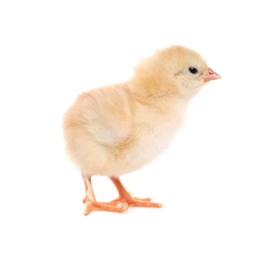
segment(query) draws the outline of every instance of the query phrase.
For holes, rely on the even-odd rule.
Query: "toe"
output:
[[[133,198],[129,200],[128,201],[128,205],[131,207],[142,207],[157,208],[161,208],[163,205],[159,203],[152,202],[151,199],[143,199]]]

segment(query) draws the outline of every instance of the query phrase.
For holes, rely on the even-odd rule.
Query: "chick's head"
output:
[[[220,78],[220,76],[208,67],[208,65],[200,55],[191,49],[184,47],[175,45],[165,49],[158,51],[151,57],[146,59],[137,67],[136,71],[141,77],[151,79],[152,85],[157,86],[148,90],[152,91],[158,91],[166,93],[173,93],[178,94],[182,97],[188,99],[194,96],[201,88],[208,81]]]

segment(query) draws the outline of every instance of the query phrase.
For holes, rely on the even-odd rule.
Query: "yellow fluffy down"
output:
[[[89,176],[97,175],[118,176],[139,169],[150,162],[166,149],[182,124],[187,105],[190,99],[200,90],[204,83],[204,78],[208,73],[208,67],[203,59],[195,52],[187,48],[179,46],[174,46],[158,51],[138,64],[133,77],[122,84],[111,85],[91,90],[80,95],[64,115],[63,125],[67,151],[71,159],[79,168],[84,175]],[[190,66],[198,68],[198,75],[193,75],[189,70]]]

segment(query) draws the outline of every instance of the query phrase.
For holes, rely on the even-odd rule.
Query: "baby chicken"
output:
[[[84,181],[86,197],[83,201],[86,205],[85,216],[94,211],[124,212],[130,207],[161,207],[161,204],[153,202],[149,198],[143,199],[132,197],[123,186],[119,179],[121,175],[137,170],[149,163],[166,149],[181,126],[187,106],[191,98],[196,95],[206,82],[221,78],[218,74],[208,67],[206,63],[199,54],[185,47],[179,46],[171,46],[171,47],[158,51],[138,64],[133,77],[124,83],[97,88],[79,95],[73,104],[64,115],[63,128],[68,153],[72,161],[79,167]],[[90,178],[95,175],[108,176],[118,191],[120,197],[110,202],[98,202],[95,197]]]

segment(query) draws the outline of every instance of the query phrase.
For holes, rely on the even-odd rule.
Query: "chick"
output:
[[[83,201],[86,205],[85,216],[94,211],[124,212],[130,207],[163,207],[158,203],[152,202],[150,198],[142,199],[132,197],[124,187],[119,179],[122,175],[139,169],[153,160],[167,148],[181,125],[190,99],[197,94],[206,82],[221,78],[218,74],[208,67],[206,63],[200,55],[190,49],[180,46],[173,46],[155,52],[152,56],[141,61],[135,69],[134,75],[126,82],[94,89],[79,95],[71,107],[65,113],[63,123],[64,135],[68,153],[72,161],[79,167],[84,181],[86,197]],[[98,202],[93,191],[91,178],[96,175],[109,177],[118,191],[120,197],[110,202]]]

